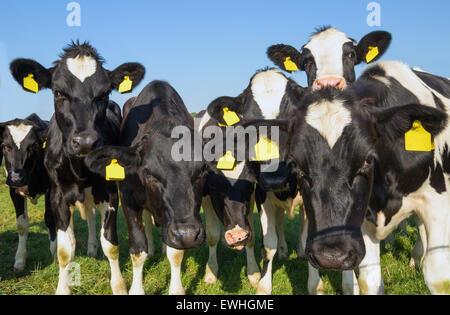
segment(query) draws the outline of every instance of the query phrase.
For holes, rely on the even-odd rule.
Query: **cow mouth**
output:
[[[26,186],[18,187],[15,188],[16,193],[22,196],[28,197],[29,195],[29,188],[27,184]]]

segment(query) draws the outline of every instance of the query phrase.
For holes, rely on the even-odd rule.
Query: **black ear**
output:
[[[122,93],[126,93],[130,92],[140,83],[143,78],[145,74],[145,68],[141,64],[137,63],[125,63],[118,67],[114,70],[110,72],[110,77],[112,84],[112,88],[118,90]],[[122,91],[120,88],[121,84],[125,81],[127,76],[131,82],[131,85],[129,89],[128,88]]]
[[[225,96],[216,99],[209,104],[207,108],[207,111],[210,117],[217,121],[218,124],[225,126],[229,126],[228,116],[225,116],[226,113],[229,113],[230,117],[235,117],[234,119],[235,120],[231,119],[232,122],[236,121],[236,123],[243,119],[243,114],[244,108],[242,103],[239,98],[236,98]],[[237,115],[238,119],[233,115]]]
[[[125,174],[130,173],[135,173],[137,169],[141,162],[141,159],[136,148],[132,147],[106,146],[102,146],[102,147],[91,152],[88,155],[85,159],[85,165],[93,172],[100,175],[100,176],[105,177],[106,173],[106,167],[111,164],[112,160],[116,159],[120,166],[122,166],[125,170]]]
[[[10,70],[15,80],[26,90],[32,92],[38,92],[31,90],[24,85],[24,79],[32,75],[32,79],[37,83],[37,89],[38,91],[44,88],[51,88],[51,71],[43,67],[42,65],[35,61],[30,59],[15,59],[10,65]]]
[[[363,62],[367,63],[371,63],[378,60],[387,50],[391,42],[392,38],[391,34],[389,32],[381,31],[375,31],[368,34],[361,39],[358,44],[356,48],[357,54],[358,59],[357,64]]]
[[[274,45],[268,48],[267,52],[268,58],[272,61],[281,69],[290,73],[294,71],[302,70],[303,58],[301,54],[298,50],[293,47],[288,45],[278,44],[279,45]]]
[[[391,140],[395,140],[402,136],[412,128],[413,124],[416,120],[420,121],[425,130],[429,132],[432,136],[436,136],[445,129],[447,122],[447,114],[441,110],[427,106],[412,104],[410,105],[398,106],[378,111],[372,113],[375,118],[376,130],[378,135]]]

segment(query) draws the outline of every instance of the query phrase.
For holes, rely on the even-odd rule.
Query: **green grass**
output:
[[[28,208],[30,220],[29,236],[27,246],[28,251],[27,266],[24,272],[18,275],[13,272],[14,259],[18,238],[14,208],[9,196],[9,189],[3,183],[0,187],[0,268],[0,295],[11,294],[19,295],[26,294],[40,295],[55,294],[58,278],[58,265],[50,255],[47,231],[43,221],[44,203],[42,197],[36,206],[29,204]],[[208,255],[208,249],[206,245],[194,250],[186,251],[182,269],[182,280],[187,294],[198,295],[229,294],[255,294],[255,289],[251,287],[246,276],[246,253],[231,250],[219,243],[218,258],[220,266],[217,284],[207,285],[203,284],[204,270]],[[386,294],[402,295],[407,294],[429,294],[423,279],[422,273],[408,267],[411,252],[418,234],[410,220],[406,233],[396,233],[394,246],[382,246],[382,270]],[[75,260],[81,267],[81,286],[73,288],[73,294],[93,295],[98,294],[111,294],[109,282],[109,265],[99,246],[98,258],[87,258],[87,225],[76,211],[74,223],[77,246]],[[273,294],[281,295],[290,294],[307,294],[307,262],[297,257],[296,250],[299,225],[298,215],[293,221],[286,219],[286,235],[290,256],[288,261],[281,261],[275,258],[273,270]],[[144,269],[144,287],[146,294],[167,294],[170,277],[170,267],[167,258],[161,254],[161,244],[159,230],[154,229],[156,254],[147,260]],[[118,230],[120,246],[120,259],[121,269],[129,289],[132,279],[132,267],[128,252],[128,234],[123,214],[121,210],[118,219]],[[341,283],[341,272],[321,272],[326,294],[342,294]],[[255,248],[256,256],[262,268],[262,262],[260,250],[262,241],[257,237]],[[257,214],[255,212],[255,235],[261,235]],[[100,218],[98,214],[97,219],[97,229],[100,230]],[[0,182],[5,183],[4,175],[0,175]]]

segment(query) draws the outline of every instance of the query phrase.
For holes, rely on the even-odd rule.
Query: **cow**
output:
[[[200,246],[205,241],[205,234],[200,215],[201,198],[209,166],[201,158],[197,161],[190,155],[185,159],[180,159],[174,155],[180,140],[187,140],[185,148],[190,150],[194,140],[194,122],[180,96],[171,85],[163,81],[153,81],[142,90],[135,100],[129,100],[124,108],[125,117],[122,126],[118,145],[101,147],[88,154],[85,164],[95,173],[105,176],[105,170],[114,158],[125,171],[125,178],[119,185],[123,210],[125,215],[129,233],[130,256],[133,264],[133,281],[129,294],[144,294],[142,279],[143,266],[149,252],[152,218],[157,226],[162,226],[162,242],[167,245],[166,251],[171,267],[171,275],[169,294],[185,294],[181,281],[181,266],[184,250]],[[186,139],[177,140],[177,130],[186,133]],[[142,219],[147,227],[143,226]]]
[[[49,200],[47,196],[49,184],[48,175],[44,166],[44,146],[48,128],[48,122],[41,120],[38,115],[33,114],[23,119],[16,119],[6,122],[0,124],[0,141],[3,155],[5,159],[6,184],[10,187],[10,196],[14,206],[16,214],[19,237],[19,241],[14,264],[14,271],[18,273],[23,272],[26,266],[27,251],[26,246],[28,235],[29,219],[27,209],[27,199],[33,204],[36,204],[39,197],[45,194],[45,201],[46,207],[44,216],[49,235],[50,243],[50,251],[54,256],[56,248],[56,231],[53,216],[47,207]]]
[[[308,42],[302,47],[300,52],[292,46],[281,44],[274,45],[268,48],[267,53],[269,58],[281,69],[290,73],[298,70],[305,71],[307,76],[308,86],[316,90],[329,86],[341,89],[345,88],[352,84],[356,79],[354,67],[363,62],[370,64],[378,60],[386,52],[389,47],[392,37],[390,33],[383,31],[375,31],[365,35],[356,45],[356,41],[337,29],[329,26],[325,26],[317,29],[311,36]]]
[[[423,263],[423,270],[426,283],[432,293],[447,293],[450,276],[449,229],[450,224],[449,181],[448,131],[449,83],[443,78],[412,70],[403,62],[383,61],[368,68],[354,84],[346,91],[328,87],[311,93],[303,98],[296,114],[292,129],[292,142],[288,149],[290,158],[286,161],[297,176],[308,219],[308,233],[306,245],[306,255],[310,264],[315,268],[339,270],[351,270],[359,266],[359,284],[364,294],[375,294],[384,291],[381,276],[379,240],[385,238],[402,221],[415,212],[423,223],[426,234],[426,253]],[[405,145],[405,133],[418,126],[417,120],[434,139],[435,150],[431,153],[431,141],[427,152],[407,151]]]
[[[93,46],[86,42],[82,43],[78,41],[69,44],[51,68],[46,68],[34,60],[28,59],[15,59],[10,66],[11,72],[15,80],[27,91],[36,92],[47,88],[51,89],[54,97],[54,114],[49,125],[44,160],[44,164],[49,176],[49,206],[54,216],[57,234],[57,255],[59,266],[59,277],[56,294],[71,294],[69,273],[75,250],[75,239],[73,227],[73,211],[78,208],[82,218],[88,220],[89,235],[88,256],[97,256],[97,241],[95,235],[95,205],[101,213],[101,233],[100,237],[102,249],[110,264],[111,270],[111,286],[113,294],[126,294],[127,290],[119,267],[118,240],[116,226],[118,195],[116,184],[89,171],[84,164],[84,158],[92,149],[117,142],[121,120],[120,108],[116,103],[108,101],[111,90],[118,90],[122,92],[130,92],[142,79],[146,70],[139,63],[126,63],[111,71],[103,67],[104,60]]]

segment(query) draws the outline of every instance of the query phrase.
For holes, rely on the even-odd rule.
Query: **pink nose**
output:
[[[249,235],[249,234],[247,231],[239,229],[231,231],[227,232],[226,231],[225,237],[228,244],[228,245],[233,246],[245,240],[246,240]]]
[[[323,78],[315,80],[313,87],[313,90],[316,91],[321,89],[325,87],[329,87],[336,88],[342,90],[344,89],[345,85],[345,80],[342,78],[329,77],[327,78]]]

